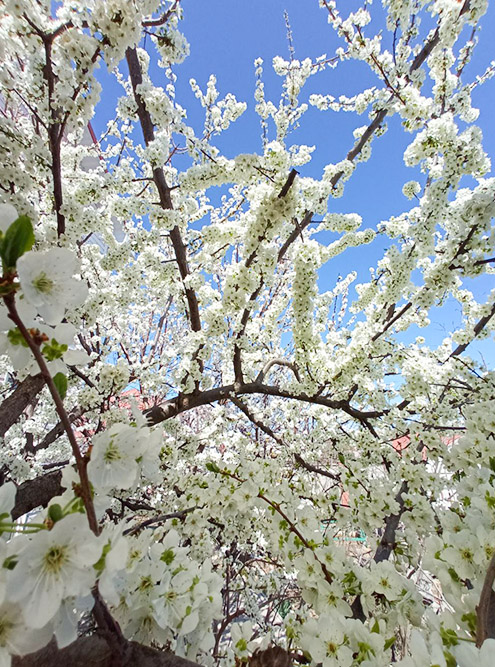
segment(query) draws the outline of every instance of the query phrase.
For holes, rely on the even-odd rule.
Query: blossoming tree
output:
[[[495,638],[495,373],[470,358],[470,344],[494,330],[495,292],[477,302],[474,286],[493,275],[495,189],[470,93],[493,75],[493,65],[472,80],[465,74],[488,0],[383,0],[383,8],[369,1],[349,15],[344,1],[320,0],[321,13],[342,44],[334,56],[302,60],[275,58],[273,67],[283,81],[283,96],[276,103],[265,96],[262,61],[256,61],[256,107],[265,135],[261,151],[226,158],[216,139],[247,107],[230,94],[221,100],[213,77],[205,90],[190,82],[206,113],[204,132],[190,126],[175,94],[176,70],[189,48],[180,30],[181,0],[116,0],[62,1],[6,0],[0,24],[0,144],[1,368],[4,400],[0,408],[0,429],[3,440],[0,498],[0,664],[60,664],[177,665],[288,664],[444,667],[491,664]],[[333,203],[395,115],[409,140],[403,161],[422,175],[403,187],[411,202],[404,213],[371,230],[356,213],[334,213]],[[289,144],[289,132],[303,120],[309,104],[320,110],[351,111],[366,117],[346,155],[330,156],[320,179],[304,175],[311,149]],[[367,64],[377,83],[352,98],[304,94],[306,79],[352,59]],[[350,248],[373,242],[378,233],[387,249],[365,283],[357,284],[354,270],[326,292],[316,282],[323,267]],[[82,141],[100,95],[99,64],[112,72],[123,90],[113,119],[97,144]],[[430,310],[453,305],[463,312],[459,326],[437,346],[406,334],[428,324]],[[425,576],[441,593],[435,608],[428,608],[420,584]],[[372,34],[372,12],[386,12],[383,35]],[[166,86],[154,85],[157,63]],[[336,241],[324,243],[323,231],[333,231]]]

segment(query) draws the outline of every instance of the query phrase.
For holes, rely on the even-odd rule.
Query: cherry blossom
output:
[[[70,250],[63,248],[53,248],[45,252],[28,252],[18,261],[17,268],[20,281],[24,296],[29,303],[34,306],[47,323],[53,325],[58,324],[62,319],[66,310],[79,305],[84,301],[88,290],[83,282],[72,277],[76,270],[77,264],[76,256]]]

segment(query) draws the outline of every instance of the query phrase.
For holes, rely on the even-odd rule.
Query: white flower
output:
[[[104,599],[114,606],[118,606],[122,592],[124,583],[124,579],[123,572],[125,569],[129,554],[129,542],[122,534],[123,527],[106,526],[102,534],[102,539],[107,540],[107,544],[110,546],[105,558],[105,566],[100,576],[98,584],[99,589]]]
[[[7,515],[10,521],[10,515],[13,508],[15,504],[15,500],[17,489],[13,482],[7,482],[0,487],[0,517]]]
[[[318,620],[310,619],[304,626],[304,633],[301,638],[301,647],[310,654],[313,662],[317,663],[321,663],[323,667],[348,667],[352,664],[353,660],[352,650],[346,645],[346,636],[343,628],[339,622],[338,616],[323,614]]]
[[[92,609],[94,605],[94,598],[92,593],[83,597],[75,598],[68,598],[63,601],[51,624],[53,627],[53,633],[56,638],[58,648],[61,649],[67,646],[76,640],[78,635],[77,630],[82,614],[88,614]]]
[[[50,640],[52,636],[52,631],[51,624],[47,624],[42,628],[35,630],[27,626],[24,620],[21,608],[16,604],[7,602],[0,606],[0,665],[10,665],[10,655],[25,655],[33,652],[46,645]]]
[[[64,248],[53,248],[45,252],[28,252],[19,259],[17,263],[18,275],[24,295],[27,301],[33,305],[48,324],[57,325],[63,318],[66,309],[76,307],[83,302],[87,294],[87,286],[82,282],[77,280],[72,277],[77,268],[77,258],[73,252]]]
[[[231,636],[233,649],[236,656],[241,657],[247,656],[257,648],[257,642],[252,639],[253,635],[253,625],[251,621],[249,621],[242,623],[236,623],[231,626]]]
[[[10,204],[0,204],[0,231],[5,233],[12,223],[19,217],[17,212],[15,208]]]
[[[412,629],[411,638],[409,647],[409,651],[411,655],[404,658],[399,663],[401,667],[423,667],[432,664],[442,667],[446,667],[446,661],[443,652],[443,648],[441,643],[432,643],[431,640],[437,637],[431,637],[429,642],[430,646],[426,643],[425,639],[417,629]]]
[[[88,465],[88,474],[92,483],[101,489],[109,489],[113,488],[128,489],[134,485],[137,479],[139,467],[136,459],[143,453],[139,444],[141,429],[121,424],[116,424],[109,431],[94,437],[91,459]]]
[[[79,596],[88,595],[97,575],[92,565],[99,560],[102,550],[100,540],[93,535],[87,525],[86,517],[81,514],[72,514],[56,524],[51,531],[41,531],[35,534],[32,539],[17,538],[21,544],[18,562],[11,575],[8,584],[8,597],[15,602],[22,602],[26,622],[33,628],[41,628],[55,616],[64,598],[71,596]]]
[[[495,639],[486,639],[483,643],[480,649],[471,644],[462,643],[454,649],[456,659],[457,659],[459,667],[472,667],[474,664],[477,667],[493,667],[495,650]]]
[[[420,192],[421,188],[420,184],[416,181],[409,181],[404,184],[402,191],[404,195],[409,199],[411,199]]]

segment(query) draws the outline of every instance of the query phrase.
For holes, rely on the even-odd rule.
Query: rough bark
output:
[[[39,374],[33,376],[29,375],[22,381],[18,385],[14,391],[2,403],[0,407],[0,437],[4,437],[7,432],[19,418],[22,413],[26,408],[34,399],[44,386],[45,382],[40,372]]]
[[[23,657],[14,657],[12,663],[12,667],[142,667],[198,667],[197,664],[168,652],[161,651],[132,642],[128,642],[128,650],[125,659],[115,660],[115,656],[105,637],[98,634],[90,636],[81,637],[65,648],[59,650],[54,639],[50,644],[36,652]]]
[[[495,593],[493,590],[493,584],[495,580],[495,554],[489,564],[480,596],[480,602],[476,608],[477,618],[476,647],[481,647],[483,643],[486,639],[491,639],[495,638]]]
[[[30,511],[40,506],[46,507],[53,497],[61,494],[63,490],[61,484],[62,474],[62,470],[56,470],[23,483],[18,487],[15,500],[15,505],[12,511],[12,518],[15,520]]]

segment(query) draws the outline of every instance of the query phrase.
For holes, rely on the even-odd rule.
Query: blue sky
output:
[[[177,101],[187,109],[189,123],[200,132],[204,111],[190,90],[189,79],[194,77],[203,90],[210,75],[215,73],[221,98],[229,91],[248,104],[248,110],[230,129],[214,141],[228,158],[244,152],[261,152],[260,125],[254,110],[255,76],[253,62],[259,56],[265,61],[265,96],[278,104],[283,79],[273,73],[271,63],[274,56],[290,57],[284,14],[286,9],[290,20],[295,57],[301,60],[307,57],[314,59],[322,54],[333,55],[336,47],[343,45],[328,24],[326,10],[318,8],[318,0],[209,0],[181,0],[185,15],[180,27],[190,44],[191,52],[183,64],[173,67],[177,75]],[[375,227],[380,222],[413,206],[402,194],[403,182],[416,178],[423,183],[424,179],[419,171],[404,167],[402,155],[412,136],[403,132],[398,119],[388,119],[388,132],[373,142],[372,158],[367,162],[359,164],[356,172],[347,184],[344,197],[330,202],[331,210],[358,213],[363,217],[363,227]],[[319,177],[325,164],[343,159],[353,143],[352,130],[368,122],[367,112],[361,115],[328,111],[323,113],[310,108],[290,142],[316,145],[312,161],[298,169],[301,175]],[[310,77],[300,99],[305,102],[312,92],[353,95],[366,87],[381,84],[363,63],[342,63],[336,68]],[[372,245],[346,252],[343,259],[337,259],[323,269],[320,278],[321,289],[330,289],[338,276],[354,268],[359,269],[359,281],[368,280],[368,270],[383,254],[385,240],[379,237]],[[493,130],[493,110],[495,106],[495,78],[473,93],[473,103],[481,110],[477,124],[483,129],[485,150],[495,156],[495,134]],[[493,34],[495,27],[495,6],[490,3],[474,58],[465,71],[463,81],[471,80],[485,69],[493,58]],[[439,343],[459,318],[459,308],[437,312],[427,334],[433,344]],[[112,115],[108,98],[104,96],[94,122],[96,131],[102,131]],[[494,364],[493,341],[483,341],[476,347],[490,364]],[[384,28],[381,4],[376,0],[372,8],[377,17],[367,30]],[[492,277],[486,277],[478,282],[475,294],[481,299],[493,286]],[[153,72],[155,85],[166,85],[163,70],[156,68]],[[350,11],[362,4],[357,0],[346,0],[340,5]],[[383,41],[387,48],[391,47],[392,35],[383,29]],[[107,95],[121,94],[112,85]],[[422,30],[427,31],[432,24],[425,21]],[[107,76],[102,72],[103,83],[107,84]],[[425,333],[417,330],[412,337]]]

